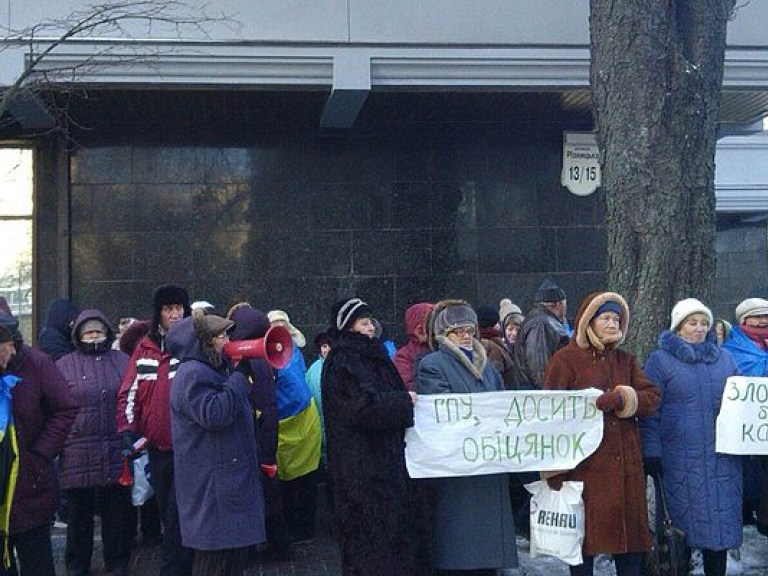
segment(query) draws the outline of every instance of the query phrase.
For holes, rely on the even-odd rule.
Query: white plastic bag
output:
[[[571,565],[583,564],[582,547],[585,531],[585,516],[582,496],[583,482],[565,481],[560,491],[553,491],[544,480],[526,484],[525,488],[532,494],[530,505],[530,557],[543,555],[554,556]]]
[[[154,493],[149,480],[150,476],[148,457],[147,453],[143,453],[141,456],[133,461],[133,471],[132,502],[134,506],[142,506],[148,499],[152,497]]]

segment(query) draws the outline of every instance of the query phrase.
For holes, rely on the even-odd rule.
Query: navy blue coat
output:
[[[508,474],[485,475],[434,479],[429,481],[433,490],[434,506],[432,513],[434,566],[438,569],[449,570],[483,568],[511,568],[517,566],[517,553],[515,545],[515,530],[509,493]],[[487,360],[485,352],[479,341],[475,340],[472,363],[461,350],[442,337],[438,337],[441,349],[426,356],[419,362],[416,381],[418,394],[476,393],[505,390],[500,375]]]
[[[715,453],[716,422],[727,377],[737,374],[737,368],[728,352],[718,347],[713,332],[708,333],[705,343],[694,345],[666,330],[659,338],[659,348],[651,354],[645,367],[646,375],[661,389],[662,403],[656,413],[642,422],[644,457],[661,457],[663,473],[662,479],[670,514],[675,525],[686,532],[688,546],[716,550],[740,547],[742,539],[742,470],[740,457]]]
[[[166,337],[167,350],[180,361],[171,389],[171,412],[174,453],[174,476],[182,540],[185,546],[200,550],[220,550],[251,546],[266,541],[264,525],[264,504],[252,410],[248,395],[250,388],[244,375],[238,371],[228,374],[225,369],[215,369],[205,358],[193,329],[192,317],[174,323]]]

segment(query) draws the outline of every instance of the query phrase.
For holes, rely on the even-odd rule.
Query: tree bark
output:
[[[735,0],[591,0],[591,81],[595,122],[603,170],[602,185],[606,200],[608,251],[606,266],[608,287],[626,297],[632,313],[628,345],[642,360],[654,349],[659,332],[669,325],[670,311],[677,300],[695,296],[705,303],[709,300],[715,266],[715,225],[714,160],[724,60],[727,23]]]

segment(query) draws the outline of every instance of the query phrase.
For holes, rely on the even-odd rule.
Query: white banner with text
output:
[[[594,404],[602,391],[595,389],[576,391],[508,391],[468,394],[419,395],[414,408],[414,426],[406,431],[406,462],[409,475],[414,478],[464,476],[511,472],[569,470],[593,453],[602,441],[603,415]]]
[[[716,452],[738,455],[768,455],[768,377],[733,376],[728,378],[723,395],[721,407],[716,424]]]

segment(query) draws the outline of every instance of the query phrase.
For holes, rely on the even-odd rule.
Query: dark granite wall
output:
[[[742,223],[740,217],[720,215],[716,242],[717,258],[717,272],[712,306],[713,314],[733,322],[736,305],[744,299],[752,297],[768,298],[768,247],[766,221]]]
[[[476,127],[462,127],[465,137],[454,142],[428,136],[321,138],[306,134],[289,135],[246,147],[102,146],[78,150],[71,158],[73,300],[83,305],[96,304],[112,317],[145,314],[152,287],[167,280],[186,285],[194,299],[207,299],[222,307],[243,298],[264,309],[281,308],[312,332],[325,322],[331,303],[341,295],[356,293],[370,302],[381,319],[396,330],[406,306],[418,300],[460,296],[474,303],[496,303],[505,295],[528,307],[532,292],[544,276],[552,275],[576,300],[589,289],[601,287],[605,243],[599,194],[581,199],[559,185],[561,132],[555,130],[529,138],[492,138]]]

